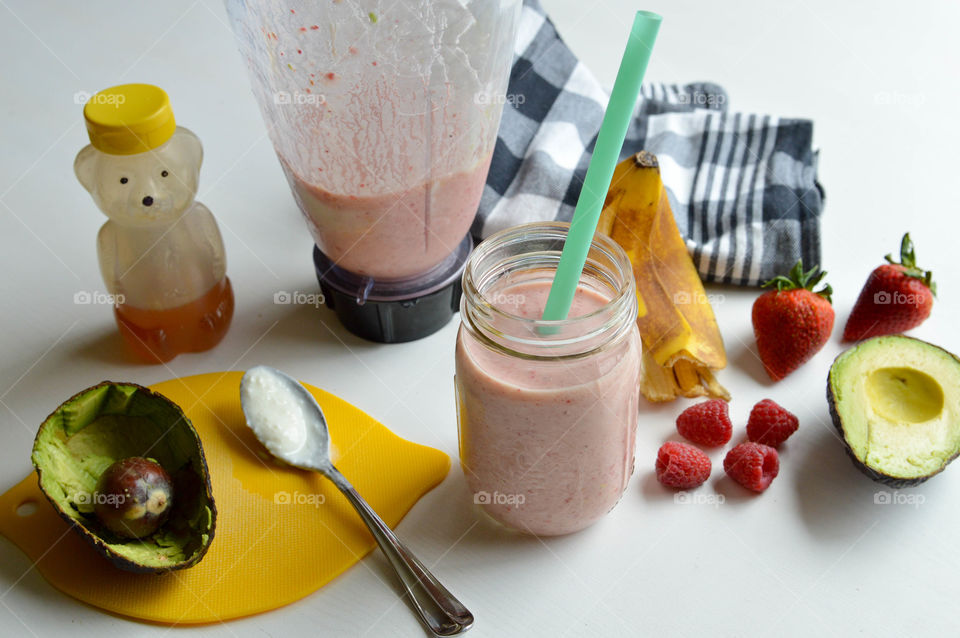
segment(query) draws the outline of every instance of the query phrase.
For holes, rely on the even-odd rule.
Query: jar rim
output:
[[[502,310],[493,304],[484,292],[480,291],[476,286],[472,286],[472,290],[483,301],[484,305],[498,315],[533,326],[552,327],[582,323],[607,311],[610,306],[620,303],[622,298],[630,294],[633,287],[629,285],[633,280],[631,264],[623,249],[610,237],[601,233],[595,233],[591,242],[602,246],[610,256],[614,258],[620,268],[625,274],[624,280],[614,296],[604,305],[586,314],[559,320],[548,320],[525,317]],[[474,251],[470,256],[464,270],[463,279],[464,284],[475,279],[473,275],[475,264],[489,250],[513,235],[519,238],[526,236],[534,229],[549,231],[564,231],[557,236],[566,237],[570,226],[569,222],[549,221],[551,222],[530,222],[501,230],[486,238]]]
[[[499,308],[479,287],[478,276],[488,271],[476,272],[477,264],[492,252],[514,242],[555,239],[565,241],[570,227],[569,222],[532,222],[507,228],[491,235],[478,246],[468,260],[462,277],[463,297],[462,319],[482,340],[521,358],[575,358],[588,355],[597,348],[591,348],[582,352],[559,355],[543,355],[520,352],[493,339],[485,332],[489,329],[498,336],[518,345],[535,346],[557,346],[570,345],[596,337],[621,320],[625,313],[630,315],[629,325],[635,325],[637,306],[633,270],[626,253],[612,238],[596,232],[591,241],[591,250],[599,249],[614,267],[604,266],[604,270],[613,276],[606,281],[613,294],[608,302],[585,314],[558,320],[525,317]],[[505,319],[510,325],[522,327],[527,334],[547,334],[562,329],[577,333],[577,337],[562,339],[525,339],[491,328],[489,318],[474,316],[478,311],[491,317]],[[609,315],[601,327],[578,333],[585,326],[595,325]],[[623,330],[614,330],[609,337],[614,340]],[[479,318],[486,326],[474,325]]]

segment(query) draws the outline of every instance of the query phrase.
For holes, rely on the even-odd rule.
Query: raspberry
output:
[[[749,442],[737,445],[728,452],[723,463],[725,472],[735,481],[744,487],[757,492],[763,492],[778,474],[779,468],[778,454],[774,448],[759,443]]]
[[[719,399],[715,399],[702,402],[687,408],[678,417],[676,423],[679,434],[690,441],[705,446],[718,446],[723,445],[730,441],[732,434],[732,425],[729,415],[727,402]]]
[[[711,461],[703,452],[689,444],[678,442],[666,442],[659,448],[656,464],[656,475],[659,482],[668,487],[683,489],[695,488],[705,482],[711,473]]]
[[[770,399],[764,399],[756,404],[751,411],[746,428],[747,434],[750,441],[767,445],[774,447],[778,447],[790,437],[799,427],[799,421],[797,417]]]

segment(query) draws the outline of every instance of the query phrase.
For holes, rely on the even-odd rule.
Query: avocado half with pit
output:
[[[832,365],[828,377],[827,396],[832,418],[855,465],[873,479],[896,488],[918,485],[944,469],[960,452],[960,359],[940,347],[910,337],[895,335],[876,337],[865,341],[839,355]]]
[[[201,560],[214,537],[216,512],[207,465],[197,432],[179,407],[167,398],[144,387],[130,383],[104,382],[77,394],[58,407],[41,425],[34,444],[32,460],[38,474],[40,487],[59,515],[99,552],[121,569],[141,573],[160,573],[190,567]],[[159,463],[171,477],[173,495],[169,519],[151,535],[138,539],[121,538],[102,525],[94,512],[94,493],[99,477],[115,461],[134,456],[147,457]]]

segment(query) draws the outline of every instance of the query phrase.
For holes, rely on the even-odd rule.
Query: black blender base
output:
[[[313,256],[317,276],[327,307],[334,311],[342,325],[355,335],[374,342],[395,343],[414,341],[434,333],[446,325],[459,309],[461,294],[461,276],[473,244],[469,234],[446,260],[428,273],[412,280],[387,282],[374,280],[345,271],[338,267],[314,245]]]
[[[334,311],[342,325],[355,335],[368,340],[383,343],[396,343],[414,341],[434,333],[447,324],[458,309],[461,293],[459,281],[455,289],[443,290],[405,302],[367,302],[359,306],[354,298],[326,285],[321,281],[320,286],[325,298],[326,305]]]

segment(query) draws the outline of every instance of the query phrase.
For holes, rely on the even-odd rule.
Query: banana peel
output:
[[[648,400],[655,402],[671,401],[679,396],[690,397],[706,396],[730,400],[730,394],[715,378],[714,373],[726,366],[727,360],[723,342],[714,313],[697,271],[674,219],[661,177],[657,160],[653,154],[643,151],[617,164],[606,198],[597,231],[608,235],[624,249],[630,260],[636,282],[639,311],[638,324],[644,348],[641,391]]]

